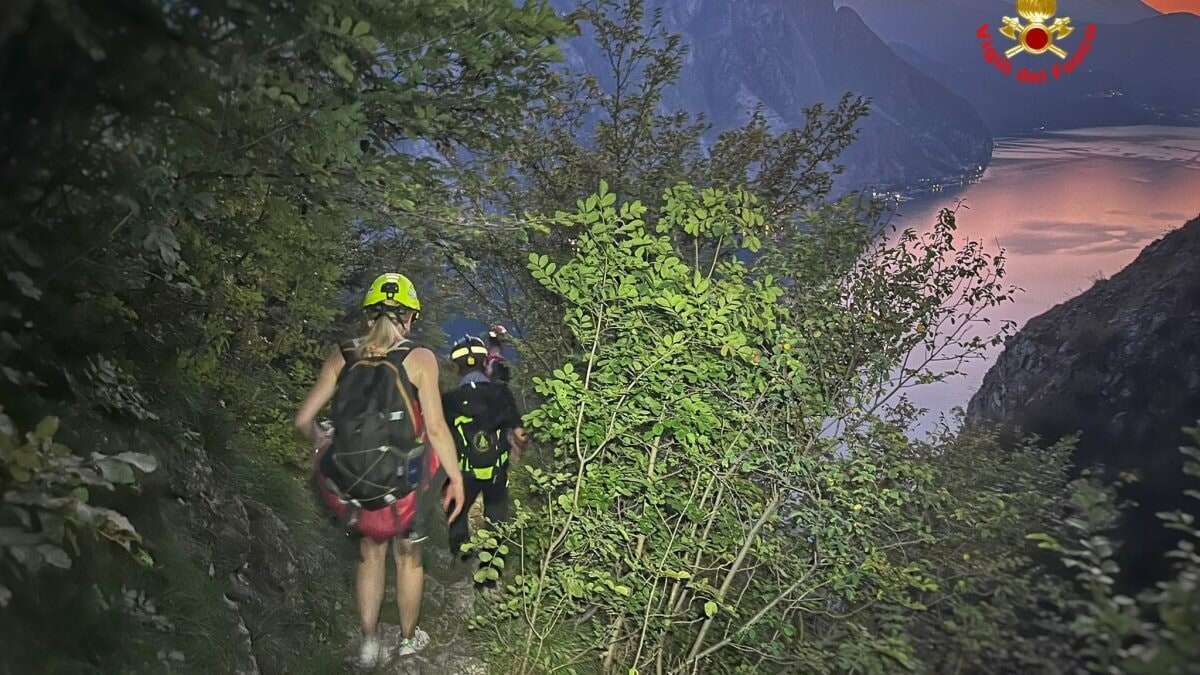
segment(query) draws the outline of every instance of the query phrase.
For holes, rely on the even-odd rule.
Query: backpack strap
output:
[[[403,395],[409,406],[407,412],[415,431],[420,419],[420,427],[424,432],[425,426],[422,412],[419,406],[419,391],[404,367],[404,363],[408,356],[420,345],[403,338],[399,343],[390,350],[384,357],[388,362],[395,366],[403,381],[402,387],[406,386],[407,388]]]
[[[344,368],[352,364],[358,360],[358,340],[346,340],[338,343],[337,347],[342,355],[345,363]]]
[[[414,343],[405,339],[403,339],[387,353],[386,358],[397,365],[401,365],[406,359],[418,346]]]
[[[359,355],[359,351],[362,341],[361,339],[349,339],[338,343],[338,348],[343,357],[346,366],[349,366],[362,359]],[[394,361],[398,366],[418,345],[406,339],[402,339],[387,353],[387,358],[392,358],[392,354],[396,354],[400,357]]]

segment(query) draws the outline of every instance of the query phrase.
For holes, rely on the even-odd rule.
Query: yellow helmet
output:
[[[366,292],[362,302],[363,309],[407,308],[416,312],[420,312],[421,306],[413,284],[407,277],[398,273],[387,273],[377,277]]]

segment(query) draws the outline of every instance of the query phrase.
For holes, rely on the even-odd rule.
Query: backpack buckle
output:
[[[353,536],[356,527],[360,521],[361,513],[361,508],[356,507],[350,514],[345,523],[345,532],[346,536]]]

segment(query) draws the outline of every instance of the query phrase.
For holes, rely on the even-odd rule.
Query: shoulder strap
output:
[[[387,353],[386,358],[394,363],[398,365],[403,363],[406,359],[419,345],[405,339],[403,339]]]
[[[339,380],[349,369],[349,367],[359,360],[357,348],[358,341],[351,339],[339,342],[337,346],[343,358],[344,363],[339,374]]]

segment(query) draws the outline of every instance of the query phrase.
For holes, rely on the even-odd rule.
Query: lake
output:
[[[1024,289],[1014,303],[1008,303],[989,314],[993,321],[1014,320],[1017,326],[1087,289],[1096,279],[1110,276],[1132,261],[1145,245],[1200,214],[1200,128],[1153,127],[1141,126],[1085,129],[1048,133],[1034,137],[997,139],[992,162],[979,181],[900,204],[894,225],[928,230],[938,211],[961,203],[957,219],[960,237],[983,241],[992,252],[1003,246],[1008,256],[1008,281]],[[985,361],[968,364],[966,376],[909,390],[910,399],[931,411],[917,432],[929,431],[938,414],[966,404],[997,355],[999,347]]]

